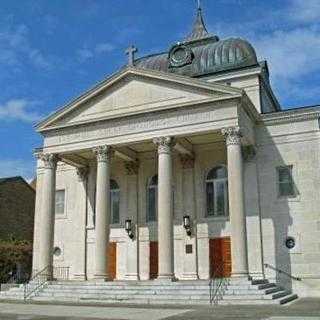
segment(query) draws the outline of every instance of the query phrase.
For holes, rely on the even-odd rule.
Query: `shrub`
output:
[[[17,275],[18,280],[24,280],[31,274],[32,258],[32,246],[31,242],[27,241],[16,240],[13,238],[6,240],[0,240],[0,283],[5,283],[9,281],[12,275],[16,274],[18,264],[20,266],[20,270],[22,270],[23,274]]]

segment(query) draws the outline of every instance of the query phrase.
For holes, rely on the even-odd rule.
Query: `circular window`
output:
[[[296,243],[295,244],[295,239],[292,237],[288,237],[285,242],[285,244],[288,249],[292,249],[294,248]]]
[[[188,48],[184,46],[178,45],[180,46],[175,46],[170,52],[170,65],[173,67],[180,67],[191,63],[192,61],[193,56],[192,51]]]
[[[55,247],[53,251],[54,256],[59,257],[60,256],[62,252],[60,248],[59,247]]]

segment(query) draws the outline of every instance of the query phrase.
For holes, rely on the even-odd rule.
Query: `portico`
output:
[[[130,280],[137,280],[141,277],[143,265],[150,257],[143,257],[145,242],[143,238],[146,230],[151,228],[158,245],[158,279],[171,279],[176,278],[175,266],[181,256],[181,251],[175,256],[176,250],[174,230],[179,226],[180,237],[184,239],[184,247],[191,244],[194,254],[198,251],[201,244],[201,235],[197,226],[202,219],[195,214],[196,202],[195,165],[200,154],[194,150],[205,147],[215,154],[215,144],[223,145],[225,150],[229,192],[228,199],[230,225],[230,231],[232,259],[232,275],[236,277],[248,277],[246,224],[245,220],[244,201],[242,143],[243,139],[239,126],[231,126],[210,132],[206,130],[203,134],[180,136],[182,135],[159,136],[149,140],[137,141],[127,145],[105,144],[89,148],[68,152],[48,153],[44,150],[38,154],[43,180],[41,211],[47,214],[41,219],[46,231],[39,235],[40,251],[45,253],[39,261],[38,268],[42,270],[53,263],[52,255],[47,254],[54,251],[54,224],[55,210],[53,192],[56,188],[56,178],[57,162],[77,172],[79,189],[84,191],[77,194],[76,201],[82,203],[90,202],[90,190],[84,187],[93,178],[95,185],[94,222],[90,220],[86,205],[78,206],[80,217],[84,216],[86,232],[82,229],[82,233],[87,235],[81,240],[85,247],[78,252],[77,263],[73,273],[75,279],[110,280],[108,273],[108,257],[107,250],[110,240],[110,231],[113,226],[111,220],[111,196],[110,181],[113,174],[112,162],[119,163],[121,172],[116,174],[126,176],[127,182],[126,194],[127,204],[126,211],[122,212],[118,230],[124,228],[124,218],[130,219],[134,228],[134,236],[132,240],[124,236],[127,247],[126,269],[123,278]],[[158,175],[157,206],[157,221],[146,225],[145,218],[139,216],[138,208],[141,201],[139,181],[143,174],[145,160],[136,150],[144,150],[145,155],[150,156],[154,166],[154,173]],[[191,261],[185,261],[180,274],[181,279],[199,279],[198,258],[195,254]],[[175,211],[177,207],[174,202],[174,197],[179,197],[178,192],[183,194],[179,210],[184,214],[191,214],[192,226],[192,236],[187,236],[183,230],[183,221],[176,216]],[[87,253],[89,232],[94,238],[94,264],[90,267],[94,271],[91,275],[87,275],[88,264]],[[179,176],[185,181],[180,187],[176,186],[175,169],[179,167]],[[195,145],[189,142],[195,140]]]

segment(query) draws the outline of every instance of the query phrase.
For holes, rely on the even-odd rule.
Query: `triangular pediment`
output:
[[[41,122],[37,127],[39,131],[47,130],[55,128],[69,126],[115,118],[143,113],[204,103],[217,100],[232,98],[237,96],[241,96],[241,90],[222,85],[214,84],[179,76],[159,72],[142,70],[133,68],[128,68],[101,83],[94,88]]]

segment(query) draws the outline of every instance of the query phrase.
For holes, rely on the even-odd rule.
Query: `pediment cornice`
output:
[[[225,85],[214,83],[210,83],[203,80],[195,79],[183,76],[156,71],[139,69],[134,67],[128,67],[106,79],[71,102],[61,108],[39,123],[36,127],[37,131],[42,132],[59,128],[77,125],[126,116],[133,114],[147,112],[169,108],[187,106],[191,104],[201,104],[228,99],[239,98],[244,95],[243,90]],[[191,90],[203,94],[203,97],[197,101],[196,97],[190,103],[187,99],[174,102],[171,102],[168,106],[162,105],[159,109],[159,106],[153,110],[152,107],[144,111],[142,105],[139,110],[126,110],[122,108],[121,113],[103,115],[94,119],[85,119],[76,123],[59,123],[60,120],[69,116],[86,103],[92,101],[98,96],[110,88],[113,88],[120,83],[124,84],[134,80],[138,80],[142,79],[165,85],[178,87],[187,92]]]

